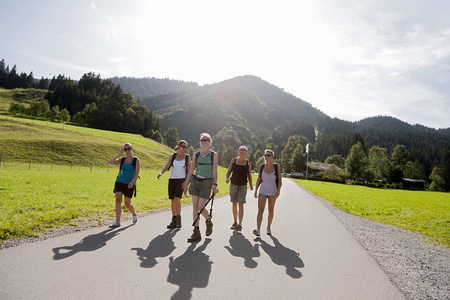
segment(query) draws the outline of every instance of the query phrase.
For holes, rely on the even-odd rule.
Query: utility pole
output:
[[[306,146],[307,159],[306,170],[306,181],[308,178],[308,170],[309,154],[309,142]]]

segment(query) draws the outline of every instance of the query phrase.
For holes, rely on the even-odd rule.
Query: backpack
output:
[[[118,176],[117,174],[117,178],[119,177],[122,172],[122,166],[126,158],[125,156],[121,158],[120,166]],[[137,157],[135,156],[133,156],[133,159],[132,164],[134,168],[134,171],[136,171],[136,165]],[[134,197],[136,197],[137,186],[135,185]],[[140,176],[137,177],[140,179]]]
[[[211,163],[209,164],[213,165],[214,161],[214,154],[215,152],[211,150],[210,149],[209,156],[210,154]],[[198,157],[200,154],[200,150],[196,152],[195,156],[196,164],[194,168],[195,169],[197,167]]]
[[[188,169],[188,165],[189,155],[187,154],[185,154],[185,169],[186,175],[187,177]],[[177,153],[172,154],[171,163],[168,169],[169,171],[171,167],[172,167],[177,155]]]
[[[278,166],[280,166],[276,163],[273,163],[275,171],[276,181],[277,189],[278,187]],[[262,172],[265,164],[261,164],[259,168],[259,174],[260,182],[261,184],[263,180],[262,179]]]

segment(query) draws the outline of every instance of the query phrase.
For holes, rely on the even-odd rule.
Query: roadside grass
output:
[[[333,205],[351,214],[375,221],[381,223],[395,226],[410,231],[422,234],[428,237],[431,243],[438,244],[450,248],[450,193],[385,189],[379,189],[360,186],[348,185],[317,181],[295,180],[297,182],[315,195],[327,200]]]
[[[117,167],[109,172],[105,170],[95,172],[72,170],[55,170],[0,169],[0,242],[9,239],[14,239],[39,235],[64,226],[76,225],[81,221],[91,226],[102,225],[115,219],[113,186],[117,175],[118,166]],[[137,185],[137,197],[131,200],[140,216],[154,210],[170,208],[171,203],[167,195],[168,173],[157,181],[157,177],[159,170],[141,172]],[[228,193],[228,187],[225,183],[226,168],[219,168],[219,197]],[[130,214],[123,205],[123,218],[129,218]],[[191,198],[182,199],[183,204],[191,203]],[[156,226],[165,226],[163,223]]]

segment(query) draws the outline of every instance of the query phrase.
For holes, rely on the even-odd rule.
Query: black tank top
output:
[[[246,165],[239,165],[236,163],[237,159],[234,159],[234,160],[231,171],[232,171],[231,182],[233,184],[238,186],[247,185],[247,180],[248,168],[249,160],[246,159]]]

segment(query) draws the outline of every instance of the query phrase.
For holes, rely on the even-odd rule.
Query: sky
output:
[[[437,129],[450,127],[450,1],[446,0],[305,0],[297,1],[173,0],[169,1],[139,0],[0,0],[0,56],[10,68],[15,64],[19,73],[32,71],[35,78],[50,77],[61,74],[78,81],[85,73],[94,72],[104,78],[118,76],[167,78],[192,82],[202,85],[216,83],[239,76],[254,75],[309,103],[331,117],[354,122],[372,116],[391,116],[411,124],[418,124]]]

